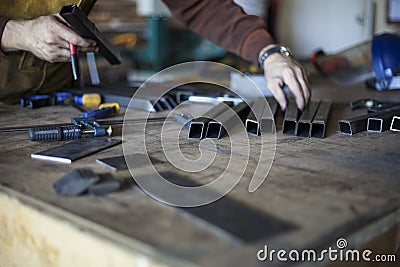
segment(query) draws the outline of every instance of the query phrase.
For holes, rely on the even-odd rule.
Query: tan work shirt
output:
[[[25,51],[8,52],[6,56],[0,56],[0,102],[6,102],[15,103],[24,95],[28,93],[45,93],[61,89],[64,87],[72,85],[72,76],[70,64],[64,63],[54,63],[46,62],[35,57],[32,53]],[[97,0],[2,0],[0,7],[0,16],[11,19],[32,19],[40,16],[58,13],[64,5],[77,4],[84,12],[88,13]]]

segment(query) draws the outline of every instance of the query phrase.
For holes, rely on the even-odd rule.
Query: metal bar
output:
[[[295,134],[296,132],[296,127],[298,119],[299,113],[296,103],[294,99],[290,99],[286,108],[283,124],[283,133],[286,134]]]
[[[376,113],[373,113],[359,116],[352,118],[343,120],[339,120],[339,129],[342,134],[352,135],[367,130],[368,123],[368,119],[371,118],[375,118],[388,114],[394,114],[392,113],[396,111],[399,112],[400,110],[400,106],[396,106]]]
[[[320,105],[316,114],[311,124],[310,135],[310,137],[323,139],[325,137],[326,129],[329,118],[332,105],[332,102],[329,100],[323,100],[325,101],[321,101]]]
[[[273,97],[267,97],[268,105],[269,103],[269,108],[266,107],[262,116],[261,121],[260,129],[262,133],[271,133],[275,132],[276,128],[275,123],[275,116],[278,109],[278,104],[275,98]]]
[[[235,114],[239,116],[239,118],[243,121],[248,114],[250,110],[249,106],[244,102],[232,107],[232,110],[227,110],[215,118],[215,120],[209,122],[206,133],[206,138],[218,139],[225,135],[226,133],[236,125]]]
[[[400,111],[394,111],[379,116],[375,116],[368,118],[367,129],[368,132],[382,132],[390,129],[393,117],[396,116],[400,116]]]
[[[101,125],[120,125],[126,123],[146,123],[157,122],[172,121],[176,121],[176,118],[172,117],[156,117],[158,118],[137,119],[114,120],[104,120],[96,121]],[[35,128],[45,126],[72,126],[75,124],[69,123],[63,123],[61,124],[48,124],[36,125],[22,126],[10,127],[0,128],[0,132],[13,132],[26,131],[32,128]]]
[[[60,146],[54,147],[38,153],[31,154],[31,158],[37,159],[53,161],[61,163],[65,163],[69,164],[76,160],[106,149],[110,147],[118,145],[122,143],[122,141],[109,138],[101,138],[93,137],[91,138],[83,138],[66,143]]]
[[[96,64],[95,56],[93,52],[88,52],[87,54],[86,52],[87,62],[92,86],[93,85],[99,85],[100,83],[100,81]]]
[[[399,132],[400,130],[400,116],[394,116],[392,120],[390,130],[393,131]]]
[[[94,39],[99,47],[99,53],[107,59],[110,64],[114,65],[122,63],[121,56],[119,52],[105,37],[88,18],[85,13],[80,10],[76,5],[71,5],[67,6],[64,6],[59,13],[61,17],[65,19],[80,36],[84,36],[87,38]]]
[[[246,120],[246,131],[250,134],[256,135],[256,136],[260,135],[260,125],[261,119],[265,110],[266,110],[267,103],[265,97],[259,97],[254,100],[254,101],[251,106],[251,109],[247,119]]]
[[[226,104],[221,103],[216,106],[212,107],[211,109],[201,116],[192,120],[190,123],[189,128],[188,138],[191,139],[201,139],[205,137],[207,126],[208,128],[208,123],[213,120],[219,115],[226,110],[227,107]]]

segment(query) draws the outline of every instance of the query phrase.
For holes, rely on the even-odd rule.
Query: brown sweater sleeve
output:
[[[265,46],[274,42],[274,40],[268,32],[265,23],[260,17],[252,15],[245,14],[242,9],[231,0],[163,0],[175,17],[183,22],[187,27],[227,50],[238,55],[244,59],[256,64],[258,63],[258,54]]]
[[[9,21],[9,18],[4,17],[0,17],[0,43],[1,41],[1,40],[3,33],[5,27],[7,22]],[[6,56],[5,52],[1,49],[1,45],[0,47],[0,56]]]

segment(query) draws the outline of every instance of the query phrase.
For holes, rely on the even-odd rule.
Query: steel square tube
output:
[[[214,121],[216,117],[226,110],[227,108],[226,104],[222,103],[212,107],[212,108],[201,116],[193,119],[189,124],[189,129],[188,138],[191,139],[201,139],[205,137],[206,131],[208,124],[210,121]]]
[[[290,99],[286,108],[285,113],[283,124],[283,133],[286,134],[295,134],[296,130],[297,120],[298,122],[299,111],[297,107],[296,103],[294,99]]]
[[[278,103],[274,97],[267,97],[267,101],[269,105],[269,109],[267,106],[262,116],[261,121],[260,129],[262,133],[273,133],[276,131],[275,122],[275,116],[278,109]]]
[[[367,125],[367,131],[370,132],[382,132],[383,130],[383,120],[380,118],[368,118]],[[390,125],[389,126],[390,128]]]
[[[399,132],[400,130],[400,116],[394,116],[392,120],[390,130],[393,131]]]
[[[400,116],[400,111],[394,111],[386,114],[381,115],[368,118],[367,129],[368,132],[382,132],[390,129],[392,121],[394,116]]]
[[[218,139],[225,135],[227,131],[228,131],[234,127],[236,122],[234,114],[237,114],[242,121],[246,118],[251,108],[244,102],[232,107],[232,110],[227,110],[218,116],[212,121],[209,122],[206,133],[206,138]]]
[[[394,116],[400,112],[400,106],[396,106],[376,113],[372,113],[355,117],[353,118],[343,120],[339,120],[339,129],[342,134],[352,135],[363,131],[366,131],[368,126],[368,119],[371,118],[379,118],[380,116],[384,116],[389,115]]]
[[[267,104],[265,97],[259,97],[254,100],[254,101],[251,106],[251,109],[247,119],[246,120],[246,131],[251,134],[259,136],[260,132],[260,124],[259,119],[261,122],[262,116],[266,108]]]
[[[320,104],[320,100],[312,100],[304,110],[301,115],[297,124],[295,134],[296,136],[305,137],[310,137],[311,129],[311,124],[315,116]]]
[[[317,112],[311,124],[310,135],[310,137],[323,139],[325,137],[326,129],[329,118],[332,105],[332,102],[329,100],[323,100],[321,102]]]
[[[111,44],[94,24],[89,19],[84,12],[81,11],[78,6],[74,5],[69,5],[67,6],[63,6],[59,13],[62,18],[81,36],[87,38],[96,40],[96,42],[99,47],[99,53],[106,58],[109,63],[113,65],[120,64],[122,63],[121,56],[119,52],[116,47]]]

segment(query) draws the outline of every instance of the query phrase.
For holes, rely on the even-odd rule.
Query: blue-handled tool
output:
[[[20,99],[20,104],[22,107],[37,108],[41,107],[57,105],[67,103],[72,103],[77,105],[81,105],[88,108],[92,108],[100,105],[101,101],[101,97],[99,94],[95,93],[86,94],[78,95],[68,92],[56,92],[51,94],[42,94],[24,97]]]
[[[106,103],[99,106],[99,108],[100,109],[83,112],[82,113],[82,117],[86,118],[89,117],[97,119],[104,118],[108,117],[113,116],[119,113],[120,109],[120,107],[118,103]]]

